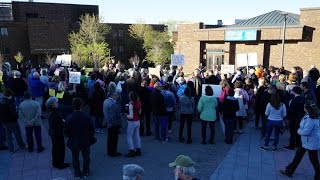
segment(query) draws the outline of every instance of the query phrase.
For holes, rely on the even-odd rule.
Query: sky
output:
[[[320,0],[218,0],[140,0],[79,0],[75,1],[69,0],[34,0],[34,2],[66,3],[75,4],[82,4],[99,5],[99,13],[102,17],[104,22],[113,23],[133,23],[140,22],[157,24],[165,21],[174,20],[180,22],[202,22],[205,24],[217,24],[217,20],[221,19],[225,25],[234,24],[234,19],[247,19],[275,10],[280,10],[298,14],[300,14],[300,8],[311,7],[320,7]],[[9,0],[0,0],[0,2],[12,2]]]

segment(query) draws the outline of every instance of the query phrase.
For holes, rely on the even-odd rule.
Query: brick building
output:
[[[44,59],[46,54],[50,54],[55,55],[69,52],[70,47],[68,39],[68,34],[79,27],[79,17],[87,13],[98,15],[98,6],[88,5],[60,4],[52,3],[18,2],[13,1],[12,3],[0,3],[0,27],[3,33],[0,34],[0,49],[2,54],[5,54],[6,59],[13,60],[13,56],[19,51],[23,54],[26,60],[30,60],[36,64],[44,64]]]
[[[298,65],[307,70],[312,65],[320,66],[319,60],[320,54],[320,8],[301,8],[300,15],[291,13],[286,13],[279,11],[273,11],[247,20],[241,21],[234,25],[216,28],[205,28],[204,23],[184,24],[178,24],[177,40],[175,48],[175,53],[184,54],[186,63],[185,68],[186,72],[191,72],[201,63],[206,65],[207,69],[213,69],[225,64],[235,65],[237,67],[247,63],[255,58],[257,64],[268,66],[272,65],[280,68],[282,63],[286,70]],[[285,29],[285,41],[283,61],[282,60],[282,49],[283,29]],[[241,58],[244,53],[247,58]],[[284,22],[286,22],[286,28],[284,28]]]

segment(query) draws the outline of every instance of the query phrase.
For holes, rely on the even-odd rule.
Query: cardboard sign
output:
[[[55,90],[53,89],[49,89],[49,96],[51,97],[55,97]]]
[[[205,95],[205,90],[206,86],[211,86],[211,88],[213,89],[214,95],[212,96],[219,98],[221,96],[222,90],[222,86],[220,85],[203,84],[202,87],[202,95]]]
[[[61,64],[61,66],[71,66],[71,55],[62,55]]]
[[[257,66],[258,64],[257,53],[246,53],[244,54],[238,54],[236,55],[237,63],[238,67],[251,66]]]
[[[171,65],[176,66],[184,66],[185,62],[184,57],[184,55],[171,54]]]
[[[80,84],[81,74],[80,72],[69,72],[69,83],[78,84]]]
[[[160,69],[158,68],[148,68],[149,74],[150,75],[154,75],[160,78]]]
[[[234,65],[221,65],[221,73],[226,74],[230,73],[233,74],[234,74],[235,70],[234,72]]]

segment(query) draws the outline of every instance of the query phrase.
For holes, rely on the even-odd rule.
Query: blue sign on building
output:
[[[249,29],[247,30],[225,30],[225,41],[253,41],[257,40],[257,30],[255,29]]]

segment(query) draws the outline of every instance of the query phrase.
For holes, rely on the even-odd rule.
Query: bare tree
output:
[[[53,65],[54,63],[55,57],[52,56],[50,52],[50,54],[46,53],[45,60],[47,65]]]

